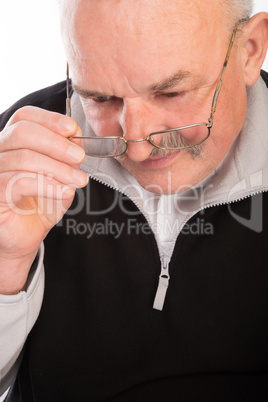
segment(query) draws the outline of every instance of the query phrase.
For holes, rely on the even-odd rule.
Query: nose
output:
[[[120,120],[120,124],[123,132],[123,135],[128,142],[128,149],[127,154],[129,159],[137,162],[142,161],[148,158],[153,148],[153,147],[149,142],[145,140],[152,131],[153,119],[152,114],[153,116],[152,108],[148,106],[145,102],[140,99],[134,98],[136,99],[130,98],[132,99],[124,99],[124,104],[123,108],[121,112]]]

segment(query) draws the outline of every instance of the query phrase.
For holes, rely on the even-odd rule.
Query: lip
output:
[[[166,167],[177,157],[180,152],[181,151],[176,151],[167,156],[163,157],[150,157],[147,159],[139,163],[140,166],[147,169],[157,169]]]

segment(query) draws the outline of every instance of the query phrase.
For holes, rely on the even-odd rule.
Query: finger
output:
[[[6,127],[8,127],[21,121],[27,121],[35,123],[64,136],[67,137],[71,135],[75,135],[76,131],[78,130],[78,126],[74,119],[59,113],[55,112],[48,111],[34,106],[25,106],[25,107],[18,109],[13,115],[7,123]]]
[[[0,152],[5,152],[9,150],[22,149],[29,149],[51,157],[52,158],[68,163],[79,164],[85,159],[85,150],[79,145],[72,142],[63,136],[57,134],[45,127],[35,123],[24,120],[16,123],[6,128],[0,135]],[[77,125],[77,131],[75,134],[82,136],[81,129]]]
[[[74,196],[75,189],[69,186],[63,184],[52,178],[37,173],[27,172],[9,172],[0,175],[1,176],[0,187],[1,194],[0,199],[0,211],[13,209],[23,198],[24,200],[23,210],[32,209],[32,204],[30,200],[31,197],[35,197],[47,199],[60,200],[68,199]]]
[[[84,187],[88,182],[88,177],[86,173],[69,165],[70,164],[63,163],[44,155],[31,150],[23,150],[14,150],[1,153],[0,162],[0,172],[5,173],[13,171],[29,172],[36,173],[41,172],[45,175],[53,178],[63,184],[66,184],[76,188]]]

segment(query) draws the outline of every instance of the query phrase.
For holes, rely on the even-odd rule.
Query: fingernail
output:
[[[75,192],[75,188],[74,190],[73,188],[68,186],[64,186],[62,190],[63,190],[63,194],[67,195],[68,196],[73,196]]]
[[[74,162],[79,162],[83,160],[85,156],[85,152],[81,147],[73,145],[70,145],[70,146],[67,151],[69,156],[71,157]]]
[[[75,121],[72,119],[66,116],[63,116],[59,121],[59,128],[63,131],[72,131],[74,129],[75,125]]]
[[[74,169],[73,176],[75,180],[75,181],[78,185],[85,186],[88,182],[89,178],[88,177],[85,173],[80,170]]]

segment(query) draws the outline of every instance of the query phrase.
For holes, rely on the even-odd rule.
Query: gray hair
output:
[[[219,0],[219,4],[222,12],[224,16],[226,19],[226,26],[228,31],[232,31],[233,30],[236,23],[240,20],[248,20],[252,14],[253,12],[253,0]]]

